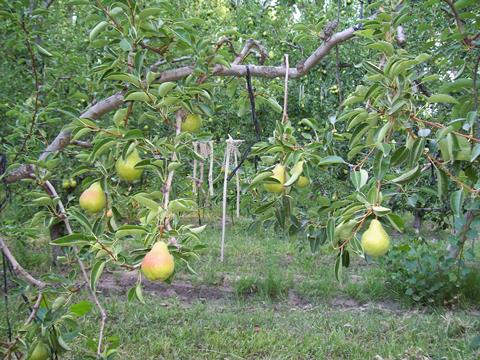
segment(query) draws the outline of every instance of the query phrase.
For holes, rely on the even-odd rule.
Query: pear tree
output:
[[[108,315],[98,295],[102,275],[107,268],[133,272],[138,280],[128,293],[128,299],[143,302],[142,281],[171,281],[178,269],[194,271],[191,264],[205,248],[198,237],[204,228],[184,221],[184,215],[196,211],[199,207],[184,181],[189,162],[203,158],[191,148],[194,141],[210,141],[214,136],[204,128],[217,111],[229,111],[216,99],[235,98],[236,115],[242,117],[257,106],[268,115],[272,134],[252,144],[249,158],[260,166],[258,172],[246,169],[245,190],[257,206],[250,229],[271,225],[291,236],[305,234],[313,251],[328,241],[336,253],[333,262],[337,278],[350,261],[350,254],[378,257],[388,252],[391,232],[404,230],[404,220],[388,205],[418,191],[418,185],[434,170],[439,200],[450,202],[453,257],[460,258],[466,254],[464,247],[478,221],[479,194],[478,159],[480,152],[477,81],[478,65],[471,54],[478,49],[480,25],[476,16],[462,16],[478,13],[479,5],[473,2],[430,1],[421,8],[430,17],[447,7],[452,20],[438,40],[430,40],[427,49],[407,46],[406,34],[411,34],[413,44],[423,34],[415,28],[412,6],[399,1],[376,2],[369,5],[345,3],[353,17],[341,22],[338,5],[325,1],[325,16],[318,20],[319,5],[311,3],[293,7],[281,2],[218,2],[213,18],[209,2],[104,0],[92,1],[74,0],[36,2],[10,1],[0,4],[0,14],[9,44],[26,52],[34,91],[24,105],[7,105],[9,122],[17,116],[25,134],[14,128],[2,150],[8,153],[1,165],[1,180],[6,187],[28,188],[28,198],[37,211],[30,223],[48,225],[61,222],[65,233],[50,242],[64,251],[59,260],[73,269],[70,274],[37,278],[22,267],[8,246],[8,234],[0,234],[0,247],[26,295],[26,318],[23,328],[2,347],[3,354],[42,359],[59,356],[70,351],[82,317],[96,307],[100,318],[98,338],[88,340],[84,358],[112,359],[118,351],[118,343],[108,338]],[[288,94],[293,82],[310,77],[334,52],[336,73],[327,91],[340,102],[325,119],[301,118],[301,132],[288,117],[294,106],[305,112],[305,93],[299,85],[299,104],[293,106]],[[80,88],[66,88],[72,106],[61,93],[49,104],[54,89],[63,87],[61,72],[49,79],[49,69],[63,61],[63,48],[58,48],[39,31],[46,18],[74,13],[52,39],[66,45],[75,44]],[[259,6],[264,24],[284,24],[283,53],[271,54],[257,37],[268,36],[267,29],[255,32],[249,7]],[[350,95],[343,94],[339,49],[345,46],[363,56],[348,70],[360,74]],[[346,176],[349,194],[325,194],[316,180],[320,172]],[[247,14],[250,20],[238,25],[253,37],[246,39],[237,27],[220,28],[218,19],[234,22],[236,14]],[[63,166],[69,169],[68,177],[79,181],[65,197],[55,186],[66,176],[58,170]],[[296,200],[301,192],[311,193],[313,206],[306,207]],[[67,29],[78,21],[84,25],[81,41]],[[85,287],[91,300],[78,302],[75,294]],[[242,89],[251,79],[262,79],[251,92]],[[437,48],[451,52],[450,57],[434,58]],[[459,69],[469,77],[457,82]],[[277,78],[285,82],[280,86],[269,85]],[[25,48],[17,45],[21,34]],[[299,59],[291,66],[288,59]]]

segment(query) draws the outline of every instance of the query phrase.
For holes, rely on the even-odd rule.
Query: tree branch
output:
[[[244,47],[241,52],[237,56],[233,62],[233,64],[238,64],[242,63],[249,54],[253,48],[257,48],[260,54],[260,62],[262,65],[268,56],[268,54],[264,46],[259,42],[255,40],[250,38],[251,39],[248,39]]]
[[[97,119],[104,114],[117,108],[123,104],[123,97],[124,91],[117,93],[94,105],[80,115],[80,118],[86,118],[94,120]],[[70,142],[70,138],[71,132],[65,130],[60,132],[50,145],[47,146],[40,156],[38,160],[45,160],[50,154],[64,149]],[[33,178],[34,169],[33,165],[23,165],[8,174],[5,179],[8,184],[22,179]]]
[[[7,259],[10,263],[15,273],[17,273],[28,282],[38,288],[41,289],[46,288],[47,284],[40,280],[36,279],[29,273],[18,263],[16,259],[10,251],[7,245],[5,240],[0,236],[0,249],[4,254]]]
[[[241,65],[237,64],[233,64],[229,67],[218,64],[213,67],[212,76],[234,76],[236,77],[245,76],[247,71],[247,66],[249,66],[251,76],[266,78],[282,78],[286,76],[292,79],[298,78],[304,76],[316,66],[331,50],[336,45],[348,40],[353,37],[356,30],[361,28],[357,25],[344,30],[332,35],[330,39],[324,42],[303,62],[301,67],[293,68],[289,68],[287,72],[284,66]],[[99,102],[79,116],[82,118],[96,119],[108,112],[116,109],[123,104],[123,99],[124,91],[121,91]],[[170,81],[176,81],[184,78],[193,73],[194,65],[191,65],[161,72],[155,82],[160,83]],[[70,131],[61,131],[48,147],[40,155],[39,160],[45,160],[48,155],[55,152],[60,151],[70,143]],[[7,183],[11,183],[22,179],[31,178],[34,168],[32,165],[24,165],[9,173],[5,178]]]

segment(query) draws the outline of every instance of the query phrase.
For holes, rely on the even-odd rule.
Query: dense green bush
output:
[[[424,238],[419,237],[411,240],[406,239],[396,244],[385,258],[384,263],[386,270],[388,284],[392,289],[416,303],[438,305],[451,305],[462,300],[477,301],[480,293],[479,270],[471,266],[464,260],[460,260],[450,256],[447,248],[443,242],[436,243],[428,242]],[[474,257],[473,250],[465,252],[465,258]]]

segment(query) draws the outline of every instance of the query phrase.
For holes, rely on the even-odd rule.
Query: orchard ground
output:
[[[250,235],[247,231],[248,221],[237,221],[228,227],[225,262],[219,262],[220,245],[220,231],[216,217],[209,220],[210,226],[202,235],[202,240],[209,246],[194,265],[197,275],[191,274],[177,263],[177,272],[171,285],[144,281],[145,304],[127,301],[126,293],[135,283],[137,274],[120,272],[104,273],[99,288],[103,294],[101,298],[109,313],[107,331],[117,335],[121,344],[119,358],[124,359],[479,359],[480,352],[471,347],[472,339],[480,334],[480,300],[463,302],[454,307],[415,307],[405,301],[403,296],[394,293],[385,283],[385,271],[376,263],[367,263],[359,257],[354,257],[350,268],[345,270],[342,283],[336,281],[332,265],[334,254],[326,244],[318,253],[312,254],[307,243],[303,251],[298,248],[299,242],[274,235],[272,231]],[[98,318],[95,311],[87,316],[83,336],[94,338],[98,331]],[[34,266],[35,261],[46,263],[47,255],[37,254],[21,260]],[[82,359],[82,340],[78,340],[78,350],[69,353],[69,359]],[[2,329],[5,324],[2,311]]]

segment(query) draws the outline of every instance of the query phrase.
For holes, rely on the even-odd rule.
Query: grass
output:
[[[384,359],[475,359],[479,356],[469,349],[470,334],[480,330],[480,322],[463,312],[450,314],[411,312],[397,313],[379,310],[344,310],[322,305],[306,310],[295,309],[280,303],[273,307],[261,302],[246,303],[230,302],[226,304],[208,303],[197,303],[187,306],[172,299],[148,299],[146,305],[127,303],[117,298],[109,298],[107,304],[109,310],[115,309],[114,318],[110,320],[109,329],[117,333],[122,344],[120,359],[342,359],[372,359],[377,355]],[[88,322],[87,334],[93,335],[97,329],[95,318]]]
[[[194,265],[197,275],[190,274],[179,265],[173,284],[185,282],[198,286],[219,287],[232,289],[233,295],[218,298],[182,297],[173,295],[161,297],[148,291],[143,292],[147,303],[127,302],[126,295],[112,295],[101,299],[108,311],[107,336],[118,335],[121,344],[118,359],[372,359],[480,359],[480,351],[470,348],[471,340],[480,333],[479,309],[472,305],[454,311],[443,308],[412,308],[398,301],[400,297],[385,286],[383,269],[374,263],[367,264],[357,257],[352,257],[351,269],[345,270],[341,284],[336,281],[333,270],[333,254],[326,245],[319,253],[311,254],[308,248],[299,251],[299,241],[288,239],[268,231],[254,235],[245,232],[247,223],[239,222],[228,228],[224,263],[219,261],[220,247],[220,229],[213,224],[201,235],[208,248]],[[82,335],[66,359],[85,359],[83,347],[87,338],[94,339],[98,332],[98,316],[92,312],[84,321]],[[0,311],[0,331],[4,334],[4,315]]]

